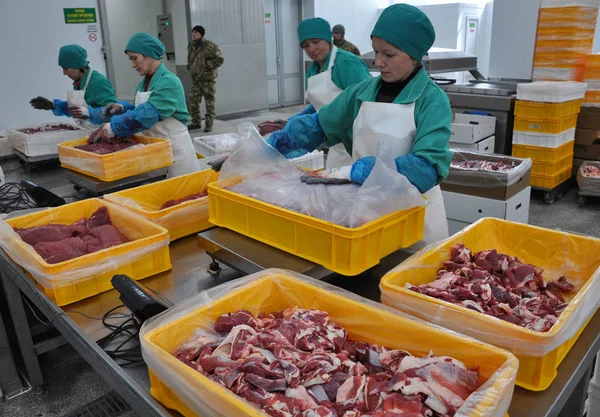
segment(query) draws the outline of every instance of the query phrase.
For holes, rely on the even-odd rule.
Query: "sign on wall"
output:
[[[97,23],[96,12],[96,8],[63,8],[64,13],[65,23],[69,24]]]

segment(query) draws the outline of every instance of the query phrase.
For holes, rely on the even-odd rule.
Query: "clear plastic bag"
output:
[[[57,147],[59,143],[77,139],[87,135],[87,132],[79,127],[68,123],[55,123],[46,123],[11,129],[7,129],[6,134],[8,139],[8,143],[14,148],[28,156],[35,156],[57,154]],[[19,130],[26,129],[38,128],[50,125],[57,125],[59,124],[73,126],[76,130],[63,130],[40,132],[33,134],[25,134]]]
[[[362,186],[355,184],[333,185],[310,185],[299,180],[303,172],[295,167],[278,152],[266,143],[251,123],[240,124],[240,135],[243,139],[238,141],[229,158],[223,165],[219,182],[223,184],[234,184],[226,187],[231,191],[346,227],[355,228],[363,224],[391,213],[425,205],[421,195],[408,179],[391,168],[393,161],[387,161],[386,144],[382,144],[379,157],[370,175]]]
[[[600,306],[600,239],[572,234],[491,218],[483,218],[447,239],[429,246],[418,252],[384,276],[380,284],[383,303],[428,321],[509,350],[518,356],[542,357],[574,337]],[[541,267],[545,281],[554,280],[564,274],[575,286],[576,292],[565,298],[569,303],[552,328],[547,332],[538,332],[450,303],[431,297],[419,294],[406,288],[406,284],[418,285],[433,282],[443,262],[450,260],[450,247],[461,242],[473,252],[492,249],[517,257],[524,262]]]
[[[480,152],[457,150],[453,150],[453,156],[448,177],[444,181],[445,184],[474,186],[479,187],[507,187],[513,185],[523,178],[532,167],[532,160],[528,158],[524,159],[501,155],[492,155]],[[514,165],[514,169],[507,172],[500,172],[477,168],[466,168],[459,166],[459,162],[480,161],[499,162]]]
[[[169,239],[165,229],[119,206],[96,199],[90,199],[45,210],[6,220],[0,220],[0,246],[10,258],[32,275],[39,284],[48,289],[56,289],[112,272],[168,247]],[[107,207],[111,222],[130,242],[55,264],[47,264],[32,246],[24,242],[12,227],[29,228],[55,223],[69,225],[83,218],[89,218],[99,207]]]
[[[512,354],[481,342],[422,321],[328,284],[288,271],[271,269],[224,284],[206,291],[145,322],[140,333],[143,356],[151,371],[152,394],[166,406],[177,410],[187,416],[266,416],[247,402],[172,356],[177,348],[195,334],[214,334],[212,327],[216,318],[223,314],[244,309],[254,314],[280,311],[292,307],[322,310],[330,314],[331,320],[345,328],[352,339],[408,351],[415,356],[426,356],[430,351],[437,355],[447,355],[462,361],[469,367],[480,366],[480,376],[485,382],[478,390],[471,394],[457,412],[455,417],[504,417],[511,402],[518,362]]]
[[[582,194],[592,196],[600,196],[600,177],[588,176],[584,175],[584,169],[586,165],[591,165],[600,168],[600,162],[585,161],[580,167],[577,174],[577,181],[579,188],[579,192]]]

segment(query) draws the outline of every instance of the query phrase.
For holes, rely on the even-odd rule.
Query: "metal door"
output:
[[[267,78],[269,106],[271,108],[299,104],[303,102],[303,88],[302,51],[298,41],[296,29],[302,17],[300,0],[264,0],[264,15],[267,64]]]

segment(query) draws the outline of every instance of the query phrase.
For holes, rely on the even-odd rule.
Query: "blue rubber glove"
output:
[[[424,159],[412,154],[409,154],[395,159],[396,170],[403,175],[423,194],[438,184],[438,174],[436,169]],[[368,156],[360,159],[353,164],[351,171],[351,175],[352,181],[362,185],[369,175],[375,164],[376,158],[372,156]]]
[[[289,121],[283,129],[272,133],[266,142],[271,146],[277,150],[288,159],[299,157],[316,149],[324,142],[324,133],[318,120],[318,112],[313,114],[300,116]]]
[[[54,107],[52,111],[55,116],[65,116],[70,117],[69,111],[68,108],[68,102],[63,100],[58,99],[54,99],[53,102],[54,103]]]
[[[150,128],[159,121],[159,113],[153,105],[149,103],[145,103],[136,107],[132,110],[127,110],[124,114],[112,116],[110,120],[110,127],[117,137],[126,137]]]
[[[288,117],[288,122],[300,116],[308,114],[313,114],[317,112],[317,111],[312,104],[308,104],[310,105],[308,106],[299,113],[289,118]]]

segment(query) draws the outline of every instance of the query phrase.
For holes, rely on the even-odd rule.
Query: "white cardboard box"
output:
[[[452,134],[449,142],[470,144],[478,142],[483,139],[495,134],[496,117],[490,116],[486,116],[463,114],[455,114],[455,118],[451,128]]]
[[[473,223],[459,221],[451,219],[447,219],[448,223],[449,235],[453,235],[459,232]],[[529,211],[525,212],[519,219],[512,221],[519,223],[528,224]]]
[[[444,198],[444,203],[446,210],[446,214],[451,232],[458,227],[462,228],[484,217],[493,217],[513,221],[526,223],[528,221],[531,187],[528,187],[523,190],[506,201],[485,198],[450,192],[442,191]]]
[[[483,139],[479,142],[467,144],[465,143],[450,142],[448,146],[452,149],[458,149],[469,150],[491,154],[495,153],[494,152],[495,142],[495,136],[490,136],[490,137]]]

